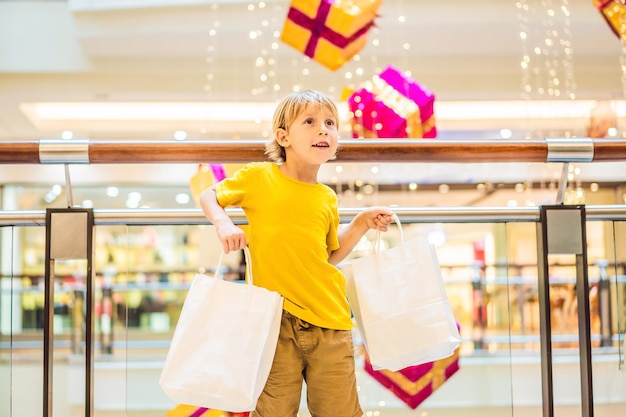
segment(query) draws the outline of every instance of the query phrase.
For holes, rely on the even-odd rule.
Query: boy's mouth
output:
[[[321,143],[317,143],[313,145],[313,147],[324,148],[328,148],[329,146],[329,144],[324,142],[319,142]]]

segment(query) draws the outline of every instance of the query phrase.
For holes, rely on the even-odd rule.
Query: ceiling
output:
[[[585,136],[589,122],[588,109],[598,101],[607,101],[621,117],[624,95],[620,62],[625,55],[621,44],[589,0],[485,0],[471,1],[382,0],[366,45],[355,58],[336,71],[329,70],[278,39],[289,5],[289,1],[119,0],[15,1],[0,1],[0,140],[29,140],[62,136],[62,131],[72,131],[74,136],[100,140],[129,139],[172,140],[175,131],[184,130],[190,139],[264,138],[268,135],[269,116],[254,109],[266,109],[295,88],[312,88],[324,91],[341,103],[346,90],[357,88],[388,65],[403,70],[436,94],[438,137],[469,139],[499,138],[501,128],[511,129],[513,138],[536,137]],[[170,103],[171,113],[155,119],[101,113],[47,118],[27,110],[36,104],[50,102],[94,104]],[[486,166],[478,170],[444,165],[392,168],[387,174],[393,182],[401,172],[404,179],[436,183],[446,179],[459,182],[480,181],[495,173]],[[212,109],[236,106],[233,117],[221,117],[219,113],[185,117],[176,112],[183,103],[210,104]],[[539,101],[583,102],[582,111],[567,111],[544,117],[531,111]],[[529,110],[495,118],[485,103],[523,101]],[[512,167],[513,182],[527,180],[530,169]],[[624,180],[625,169],[611,166],[606,180]],[[462,109],[455,114],[445,111],[455,103]],[[521,65],[525,54],[532,58],[526,70]],[[463,117],[463,109],[472,111],[472,118]],[[46,179],[45,168],[37,171]],[[505,176],[507,168],[495,175]]]

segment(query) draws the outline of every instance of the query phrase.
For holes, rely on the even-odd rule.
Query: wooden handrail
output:
[[[545,162],[547,153],[546,143],[542,141],[500,142],[409,140],[353,140],[340,142],[340,149],[336,161],[353,162],[464,162],[471,158],[474,162],[493,161],[517,161],[522,157],[524,161]],[[142,162],[204,162],[239,163],[266,159],[264,153],[265,141],[191,141],[182,143],[146,142],[140,144],[136,142],[95,142],[90,145],[90,161],[97,163],[112,161],[137,163]],[[134,146],[141,148],[141,152],[128,152]]]
[[[264,147],[266,140],[196,140],[180,142],[135,140],[95,140],[83,141],[86,151],[83,163],[74,160],[62,161],[63,152],[58,153],[61,160],[53,162],[42,158],[42,144],[50,145],[44,140],[18,141],[0,141],[0,164],[81,163],[102,164],[151,163],[241,163],[253,161],[265,160]],[[340,141],[341,148],[335,162],[443,162],[462,163],[505,162],[549,162],[550,140],[456,140],[424,139],[368,139],[364,140],[346,140]],[[626,139],[598,139],[580,138],[593,146],[593,153],[586,162],[626,161]],[[72,140],[64,141],[58,140],[65,148],[72,146]],[[47,152],[55,149],[53,145],[45,147]],[[576,139],[563,139],[569,140],[576,145]]]
[[[39,141],[0,141],[0,164],[39,164]]]

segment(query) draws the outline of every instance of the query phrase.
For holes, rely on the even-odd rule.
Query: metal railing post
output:
[[[87,260],[87,266],[85,281],[85,372],[85,417],[91,417],[93,413],[93,331],[94,327],[93,306],[94,302],[93,255],[93,242],[94,216],[91,209],[50,209],[46,210],[46,243],[45,266],[44,341],[43,361],[44,365],[43,401],[43,417],[53,417],[53,368],[54,346],[54,304],[55,260]]]
[[[593,417],[593,401],[590,324],[588,269],[586,235],[586,213],[584,205],[557,205],[553,206],[541,206],[540,221],[537,225],[538,277],[540,317],[541,369],[542,381],[542,397],[543,417],[554,417],[553,390],[551,310],[550,305],[549,255],[562,254],[576,255],[576,289],[578,304],[578,321],[580,368],[581,400],[582,417]]]

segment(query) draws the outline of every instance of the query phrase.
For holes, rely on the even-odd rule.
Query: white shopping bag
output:
[[[446,358],[452,355],[461,342],[460,334],[447,297],[436,252],[433,246],[423,236],[405,242],[402,234],[402,245],[355,260],[342,268],[346,279],[348,298],[370,359],[374,369],[386,369],[397,371],[407,367]],[[395,220],[402,231],[399,219],[395,215]]]
[[[241,412],[253,410],[266,382],[272,365],[281,322],[283,299],[279,294],[260,287],[253,286],[249,253],[246,247],[245,253],[248,270],[248,284],[223,281],[217,277],[218,273],[213,277],[197,274],[186,297],[171,343],[159,381],[164,392],[177,403],[235,412]],[[216,271],[220,270],[221,259]]]

